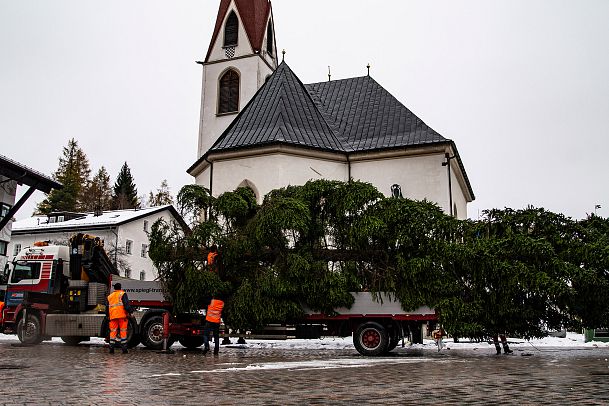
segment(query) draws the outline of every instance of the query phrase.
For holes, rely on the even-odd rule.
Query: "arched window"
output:
[[[234,11],[231,12],[226,21],[224,32],[224,46],[234,46],[238,44],[238,19]]]
[[[239,107],[239,76],[237,72],[231,69],[230,69],[220,77],[219,87],[218,114],[226,113],[237,112]]]
[[[273,30],[271,25],[271,21],[270,20],[267,26],[267,42],[266,46],[268,54],[272,55],[274,54],[273,47]]]
[[[239,187],[247,187],[253,192],[257,202],[259,198],[259,193],[257,188],[256,187],[253,182],[248,179],[244,179],[238,186]]]

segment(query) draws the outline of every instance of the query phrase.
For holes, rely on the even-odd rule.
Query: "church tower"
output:
[[[197,159],[204,155],[277,67],[278,61],[271,4],[269,0],[221,0],[213,34],[203,65],[201,110]]]

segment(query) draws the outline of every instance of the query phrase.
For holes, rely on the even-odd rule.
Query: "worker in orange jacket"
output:
[[[218,249],[217,245],[213,244],[210,248],[207,258],[207,263],[210,271],[215,272],[219,271],[218,270],[217,258],[218,256]]]
[[[119,283],[114,283],[114,291],[107,297],[106,308],[106,315],[109,319],[110,339],[110,346],[109,353],[113,354],[117,340],[120,344],[123,354],[127,354],[127,337],[128,323],[129,315],[134,311],[130,305],[126,292],[122,290],[122,285]]]
[[[206,354],[210,350],[209,343],[209,336],[212,331],[214,336],[214,354],[217,355],[219,351],[219,327],[220,327],[222,311],[225,303],[221,300],[216,298],[213,298],[207,309],[206,316],[206,322],[204,328],[204,345],[203,354]]]

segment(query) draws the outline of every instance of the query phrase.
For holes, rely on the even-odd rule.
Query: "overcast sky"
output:
[[[274,0],[273,9],[278,49],[286,49],[285,60],[305,84],[326,80],[329,65],[334,79],[366,75],[366,64],[371,63],[371,76],[442,136],[455,141],[477,198],[468,208],[471,219],[487,208],[522,208],[531,203],[579,219],[594,211],[595,204],[603,205],[596,213],[606,217],[609,213],[608,163],[609,145],[609,0],[435,1]],[[174,196],[182,185],[194,182],[185,170],[196,160],[202,68],[194,62],[205,58],[220,0],[184,0],[176,1],[0,0],[0,153],[48,175],[56,169],[62,148],[73,136],[89,157],[93,173],[103,164],[114,181],[122,163],[128,161],[140,195],[155,189],[166,178]],[[27,218],[44,195],[36,193],[16,217]]]

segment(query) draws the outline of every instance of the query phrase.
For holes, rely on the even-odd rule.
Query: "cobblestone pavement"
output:
[[[450,350],[439,353],[432,350],[397,349],[387,357],[363,358],[354,350],[296,350],[221,348],[220,356],[202,355],[200,351],[177,350],[174,354],[161,354],[139,347],[126,354],[109,355],[106,348],[98,344],[71,347],[54,342],[23,348],[14,341],[0,341],[0,404],[11,405],[103,404],[108,405],[154,404],[158,405],[243,404],[413,404],[609,404],[609,351],[605,349],[552,349],[517,351],[511,356],[495,356],[491,351]]]

